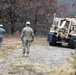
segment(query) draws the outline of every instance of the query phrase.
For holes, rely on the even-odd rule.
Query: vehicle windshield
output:
[[[58,21],[54,21],[53,26],[53,27],[55,31],[58,27]]]

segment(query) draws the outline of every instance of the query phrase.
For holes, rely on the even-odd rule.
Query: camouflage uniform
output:
[[[6,32],[3,28],[2,29],[3,25],[0,25],[0,47],[1,47],[3,39],[3,34],[7,33]]]
[[[24,27],[21,34],[22,46],[22,51],[24,52],[22,52],[24,55],[27,48],[27,56],[29,53],[30,48],[29,50],[29,48],[31,44],[31,43],[34,39],[34,33],[33,29],[28,25],[30,25],[27,21],[26,26],[27,27]]]

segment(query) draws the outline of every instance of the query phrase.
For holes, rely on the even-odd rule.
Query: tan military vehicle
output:
[[[62,45],[65,43],[66,44],[70,47],[72,48],[76,48],[76,15],[75,18],[60,18],[56,17],[56,14],[54,14],[54,17],[52,26],[50,28],[50,32],[48,34],[48,39],[49,45],[55,46],[56,45],[59,43]]]

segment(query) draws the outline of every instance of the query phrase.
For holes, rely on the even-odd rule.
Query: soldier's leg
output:
[[[26,40],[23,40],[23,42],[22,53],[25,54],[26,50]]]
[[[25,48],[23,46],[22,53],[25,54]]]
[[[27,55],[29,55],[30,51],[30,47],[31,41],[27,41]]]
[[[1,47],[3,39],[3,38],[0,37],[0,47]]]

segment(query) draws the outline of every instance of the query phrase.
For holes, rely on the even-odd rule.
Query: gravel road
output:
[[[4,73],[3,73],[3,69],[7,70],[6,69],[6,67],[11,66],[13,64],[24,64],[25,62],[28,63],[34,63],[32,64],[36,63],[40,64],[53,65],[58,67],[65,66],[70,66],[71,65],[68,61],[67,59],[71,57],[71,51],[73,53],[76,51],[73,49],[62,47],[55,47],[47,45],[42,46],[44,45],[39,46],[41,45],[32,45],[30,48],[30,53],[29,57],[25,56],[26,57],[22,57],[22,49],[17,50],[13,52],[14,53],[4,59],[7,60],[3,63],[0,63],[0,71],[4,74],[1,75],[5,75],[5,74],[7,71]]]
[[[26,63],[30,62],[33,63],[46,64],[54,65],[59,67],[60,66],[65,66],[63,65],[67,66],[71,65],[70,64],[67,59],[71,57],[71,53],[74,53],[75,51],[76,50],[62,47],[55,47],[47,45],[48,46],[44,46],[32,45],[30,48],[30,54],[28,58],[25,54],[25,57],[22,57],[22,49],[20,49],[14,52],[15,53],[9,56],[8,55],[8,59],[11,61],[7,63],[10,64],[15,63],[18,59],[18,63],[20,61],[21,63],[28,62]]]
[[[48,46],[41,46],[35,45],[31,47],[30,56],[29,55],[28,60],[32,61],[34,63],[49,64],[59,66],[63,66],[64,65],[69,66],[69,63],[67,59],[70,58],[72,52],[73,54],[75,51],[76,50],[62,47],[55,47],[47,45]]]

